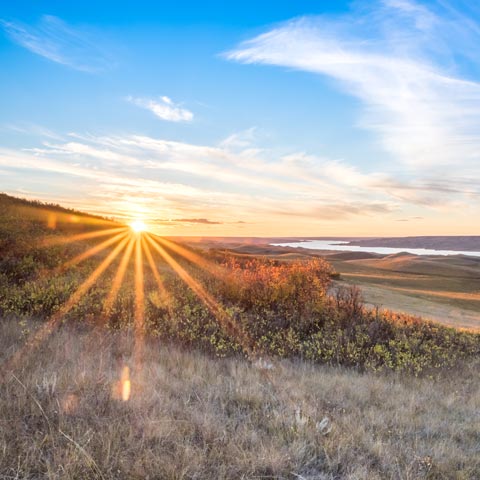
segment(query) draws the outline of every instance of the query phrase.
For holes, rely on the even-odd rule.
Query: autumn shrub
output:
[[[241,263],[234,256],[226,257],[223,265],[227,272],[219,287],[219,293],[226,302],[235,303],[247,310],[260,311],[269,311],[282,314],[286,317],[295,317],[299,319],[315,313],[322,306],[330,280],[330,275],[333,271],[332,267],[323,259],[317,258],[304,262],[281,263],[273,260],[264,260],[256,258]]]

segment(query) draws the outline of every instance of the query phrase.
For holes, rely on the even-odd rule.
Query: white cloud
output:
[[[126,100],[131,103],[142,108],[149,110],[155,115],[163,120],[175,122],[187,122],[192,121],[194,116],[192,112],[179,106],[172,101],[169,97],[165,96],[160,97],[158,100],[146,98],[141,98],[129,96]]]
[[[256,127],[251,127],[247,129],[239,132],[233,133],[226,138],[220,142],[219,146],[224,147],[228,149],[245,148],[252,146],[255,140]]]
[[[15,21],[8,21],[0,19],[0,25],[12,41],[32,52],[49,60],[78,70],[92,73],[107,70],[113,66],[112,60],[102,48],[97,34],[83,29],[72,27],[57,17],[49,15],[43,15],[36,26],[23,24]]]
[[[472,20],[438,7],[435,11],[415,2],[406,0],[386,0],[382,2],[372,2],[373,8],[336,18],[312,17],[290,21],[241,45],[227,55],[228,59],[246,63],[259,63],[289,67],[332,77],[340,88],[361,100],[364,106],[359,125],[376,133],[382,146],[392,157],[411,167],[474,165],[480,160],[480,83],[470,80],[462,70],[480,69],[480,60],[473,53],[473,45],[480,43],[478,23],[472,25]]]

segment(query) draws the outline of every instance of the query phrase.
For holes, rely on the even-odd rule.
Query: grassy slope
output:
[[[274,370],[262,371],[243,359],[212,359],[198,352],[187,352],[152,340],[145,348],[145,362],[140,369],[132,360],[133,336],[127,333],[102,333],[64,328],[51,337],[20,371],[0,385],[0,477],[68,479],[89,478],[230,479],[234,478],[343,479],[480,479],[480,446],[478,442],[480,399],[477,363],[435,379],[361,374],[349,369],[317,366],[297,361],[282,361]],[[4,322],[0,326],[1,354],[18,348],[23,341],[18,324]],[[132,396],[128,402],[121,402],[113,393],[124,364],[132,366]],[[327,427],[316,426],[325,418],[329,419]]]
[[[329,258],[346,282],[356,284],[362,287],[367,302],[396,310],[400,310],[436,320],[446,324],[465,328],[480,329],[480,258],[454,257],[420,257],[406,254],[375,258],[354,260]]]
[[[478,441],[480,401],[477,361],[473,360],[454,370],[436,373],[434,378],[415,378],[398,375],[359,374],[355,370],[314,365],[307,362],[282,360],[274,370],[263,371],[241,358],[217,359],[197,351],[184,351],[151,338],[145,347],[145,363],[137,366],[132,357],[134,339],[129,331],[112,332],[64,326],[55,332],[35,351],[26,350],[20,369],[0,375],[0,478],[105,479],[132,478],[202,479],[225,478],[383,479],[474,479],[480,477],[480,449]],[[25,344],[28,333],[38,327],[36,323],[1,320],[0,325],[0,363]],[[115,392],[124,365],[132,368],[132,397],[123,403]],[[59,234],[36,226],[34,235]],[[77,254],[78,246],[73,244],[64,254]],[[324,428],[316,427],[326,417],[329,424]],[[30,234],[30,224],[25,222],[25,234]]]

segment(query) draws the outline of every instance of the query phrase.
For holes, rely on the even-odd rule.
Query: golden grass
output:
[[[380,281],[389,280],[405,280],[405,275],[399,275],[370,273],[350,273],[341,273],[342,277],[364,278],[368,278]],[[417,278],[429,278],[425,277],[417,276]]]
[[[422,271],[417,273],[404,271],[389,271],[378,267],[374,260],[370,261],[370,266],[356,262],[335,260],[332,264],[346,283],[360,286],[366,302],[375,305],[380,305],[386,308],[424,317],[449,326],[455,326],[463,328],[471,328],[477,331],[480,327],[480,279],[477,268],[476,276],[472,276],[472,268],[463,268],[459,259],[436,259],[434,263],[438,266],[444,264],[445,268],[449,268],[450,276],[439,275],[435,269]],[[428,264],[428,259],[423,262]]]
[[[480,332],[480,312],[470,309],[457,307],[456,304],[450,305],[436,301],[439,297],[430,298],[426,296],[416,296],[407,292],[396,291],[390,287],[364,283],[359,286],[367,306],[371,308],[379,308],[380,311],[386,310],[390,310],[418,316],[427,321],[429,320],[447,326],[473,333]],[[339,282],[339,286],[345,283]]]
[[[435,290],[429,289],[427,284],[422,288],[405,287],[390,285],[384,285],[385,288],[396,291],[408,293],[412,295],[421,295],[437,297],[441,297],[447,299],[457,299],[475,302],[480,302],[480,293],[478,290],[475,292],[463,292],[447,290]],[[386,280],[405,280],[405,276],[395,275],[359,274],[361,273],[341,273],[342,277],[351,278],[354,280],[367,278],[376,281],[375,286]],[[416,280],[417,280],[422,277],[417,277]],[[427,276],[424,280],[428,280]]]
[[[302,361],[283,361],[271,369],[267,360],[253,364],[241,359],[215,359],[195,351],[186,352],[149,338],[144,346],[143,365],[133,363],[135,332],[114,333],[103,330],[76,329],[64,326],[57,331],[14,371],[4,372],[0,383],[0,478],[39,479],[241,479],[277,478],[300,479],[480,479],[480,386],[477,361],[433,379],[361,374],[346,369],[317,366]],[[22,347],[24,335],[21,330],[32,326],[4,320],[0,326],[0,361]]]
[[[449,291],[438,291],[419,289],[411,289],[399,287],[390,287],[391,289],[404,292],[408,292],[412,294],[443,297],[449,299],[453,299],[470,300],[476,302],[480,302],[480,293],[468,293]]]

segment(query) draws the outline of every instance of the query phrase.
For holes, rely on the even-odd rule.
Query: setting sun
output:
[[[136,233],[138,233],[142,232],[146,230],[146,226],[144,222],[140,220],[134,220],[136,221],[132,221],[129,225],[132,230]]]

